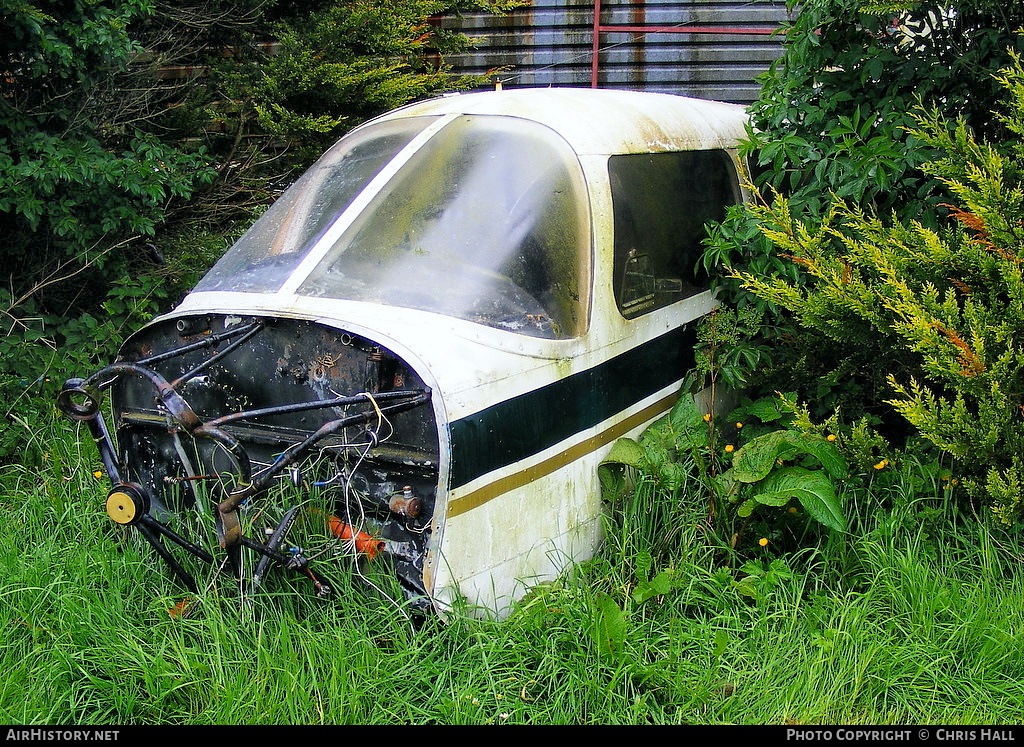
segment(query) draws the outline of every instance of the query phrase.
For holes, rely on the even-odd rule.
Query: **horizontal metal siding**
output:
[[[656,91],[746,104],[757,98],[758,86],[754,79],[782,54],[778,37],[735,33],[638,33],[607,30],[600,35],[599,87]],[[501,16],[477,13],[443,19],[442,26],[462,31],[474,41],[474,49],[463,55],[447,58],[459,73],[478,75],[497,70],[505,87],[565,86],[590,87],[594,4],[577,0],[534,0],[530,5]],[[774,30],[788,17],[784,0],[749,0],[745,2],[686,2],[681,0],[637,2],[602,0],[601,24],[637,26],[694,26]]]

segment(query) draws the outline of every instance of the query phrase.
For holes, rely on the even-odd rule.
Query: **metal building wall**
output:
[[[754,78],[781,54],[779,38],[767,34],[788,17],[784,0],[601,0],[600,22],[601,26],[704,27],[717,33],[644,33],[604,30],[599,35],[598,87],[657,91],[741,103],[754,101],[758,88]],[[595,0],[531,0],[530,5],[500,17],[481,13],[443,19],[443,26],[464,32],[477,43],[469,53],[449,59],[460,73],[481,74],[499,68],[504,87],[590,86]]]

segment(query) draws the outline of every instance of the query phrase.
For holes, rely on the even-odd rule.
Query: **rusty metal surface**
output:
[[[427,403],[431,393],[414,371],[389,351],[358,336],[308,322],[203,314],[156,322],[131,338],[122,350],[122,359],[86,379],[69,380],[61,395],[62,408],[72,417],[96,423],[97,443],[111,453],[103,460],[114,485],[106,508],[114,522],[137,527],[189,589],[198,590],[193,564],[214,564],[214,556],[178,531],[186,513],[210,503],[216,510],[218,543],[232,556],[243,546],[263,553],[261,577],[269,558],[292,568],[290,561],[252,530],[276,522],[270,494],[280,494],[279,485],[289,481],[306,492],[299,504],[304,515],[314,515],[341,540],[353,539],[365,526],[374,532],[371,556],[384,551],[411,599],[427,605],[422,575],[438,481],[438,429]],[[97,419],[101,388],[112,389],[114,439]],[[186,555],[172,553],[156,535],[171,539]],[[289,524],[296,518],[293,510],[282,521]],[[295,555],[304,572],[307,558]]]
[[[634,30],[603,31],[599,37],[598,87],[653,91],[746,104],[756,99],[758,88],[755,78],[781,54],[779,38],[763,34],[777,28],[788,17],[784,0],[749,0],[742,2],[675,0],[637,2],[601,0],[600,25],[605,26],[646,27],[696,27],[717,33],[638,33]],[[443,26],[465,32],[476,44],[465,55],[449,58],[459,73],[478,74],[505,67],[499,76],[505,87],[590,86],[595,0],[537,0],[502,17],[475,12],[443,20]]]

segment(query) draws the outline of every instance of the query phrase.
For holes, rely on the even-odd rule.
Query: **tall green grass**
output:
[[[708,524],[707,504],[695,482],[672,501],[642,483],[609,512],[606,543],[598,557],[528,595],[507,620],[496,624],[457,610],[446,623],[429,619],[415,634],[387,600],[346,582],[341,601],[318,601],[299,583],[283,581],[246,600],[215,589],[199,596],[189,618],[172,618],[167,612],[184,594],[148,549],[111,523],[103,511],[105,484],[93,475],[95,461],[88,438],[57,419],[30,436],[39,463],[0,467],[0,720],[18,724],[501,724],[736,723],[753,724],[1018,723],[1024,708],[1024,614],[1020,533],[991,526],[984,516],[959,515],[941,499],[942,485],[923,493],[910,471],[884,489],[851,489],[844,498],[857,516],[856,531],[785,551],[742,539],[736,550]]]

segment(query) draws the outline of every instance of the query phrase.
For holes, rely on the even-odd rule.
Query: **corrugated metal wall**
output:
[[[661,27],[694,26],[710,28],[729,33],[641,33],[606,30],[599,34],[598,86],[605,88],[648,90],[749,104],[757,96],[756,76],[781,54],[779,39],[763,33],[777,28],[787,16],[785,0],[722,1],[718,0],[601,0],[600,25]],[[442,20],[445,27],[461,30],[477,42],[472,52],[449,60],[459,72],[478,74],[504,67],[500,77],[506,87],[566,86],[590,87],[595,0],[532,0],[531,4],[503,16],[472,14]]]

